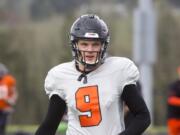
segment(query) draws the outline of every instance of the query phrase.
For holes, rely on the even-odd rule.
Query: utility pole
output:
[[[157,22],[156,21],[156,13],[152,0],[139,0],[138,3],[138,7],[135,9],[134,14],[134,20],[133,24],[134,29],[133,44],[133,56],[135,63],[139,66],[140,74],[140,82],[142,86],[142,94],[144,98],[150,112],[152,120],[152,124],[153,122],[153,117],[154,119],[153,112],[153,91],[154,87],[153,80],[154,80],[153,75],[153,66],[156,61],[156,54],[157,50],[156,43],[156,26]]]

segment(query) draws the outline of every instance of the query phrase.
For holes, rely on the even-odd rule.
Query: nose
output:
[[[92,45],[91,44],[87,46],[87,51],[89,52],[94,51],[94,49]]]

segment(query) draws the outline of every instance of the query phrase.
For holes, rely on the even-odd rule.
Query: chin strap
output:
[[[83,80],[81,79],[84,78],[83,83],[86,84],[87,82],[87,77],[86,73],[82,73],[78,78],[77,80],[79,81]]]
[[[76,80],[80,81],[84,78],[83,82],[85,85],[88,81],[87,80],[87,74],[94,70],[95,69],[100,65],[99,63],[91,65],[92,64],[89,64],[83,63],[84,67],[84,70],[82,71],[80,70],[78,65],[78,61],[76,61],[76,68],[81,72],[83,73],[78,77],[78,79]],[[89,71],[86,71],[87,68]]]
[[[84,71],[82,71],[80,70],[77,62],[76,61],[76,66],[77,70],[78,70],[83,73],[78,77],[77,81],[81,81],[84,77],[83,83],[86,84],[87,82],[87,74],[90,72],[86,72],[84,68]]]

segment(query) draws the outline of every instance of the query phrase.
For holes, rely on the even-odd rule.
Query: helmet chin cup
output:
[[[89,62],[84,58],[85,54],[86,51],[79,51],[78,49],[78,53],[79,52],[77,57],[75,58],[78,63],[82,65],[87,69],[90,70],[94,68],[98,65],[99,65],[101,60],[100,53],[102,52],[95,52],[97,53],[96,58],[95,60],[91,62],[89,60]],[[83,56],[82,54],[83,52]]]
[[[84,67],[85,72],[86,71],[90,71],[97,67],[99,65],[99,61],[98,63],[91,64],[84,62],[77,62],[83,65]]]

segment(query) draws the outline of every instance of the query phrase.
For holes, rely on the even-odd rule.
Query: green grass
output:
[[[31,133],[35,132],[38,126],[36,125],[8,125],[7,128],[7,132],[9,133],[13,133],[19,131],[23,131]]]
[[[36,130],[38,126],[39,125],[8,125],[7,130],[8,133],[14,133],[18,131],[28,132],[30,133],[34,133]],[[163,134],[167,134],[167,127],[165,126],[151,126],[146,130],[145,135],[156,135]],[[67,123],[63,122],[62,122],[58,128],[57,132],[60,133],[61,133],[65,134],[67,127]]]
[[[167,127],[165,126],[150,126],[147,130],[146,132],[151,134],[154,135],[162,133],[167,133]]]
[[[33,133],[37,130],[38,126],[39,125],[8,125],[7,128],[7,132],[10,133],[14,133],[20,131],[26,132]],[[67,123],[63,122],[61,122],[60,126],[58,128],[57,132],[61,133],[65,133],[65,132],[67,128]]]

